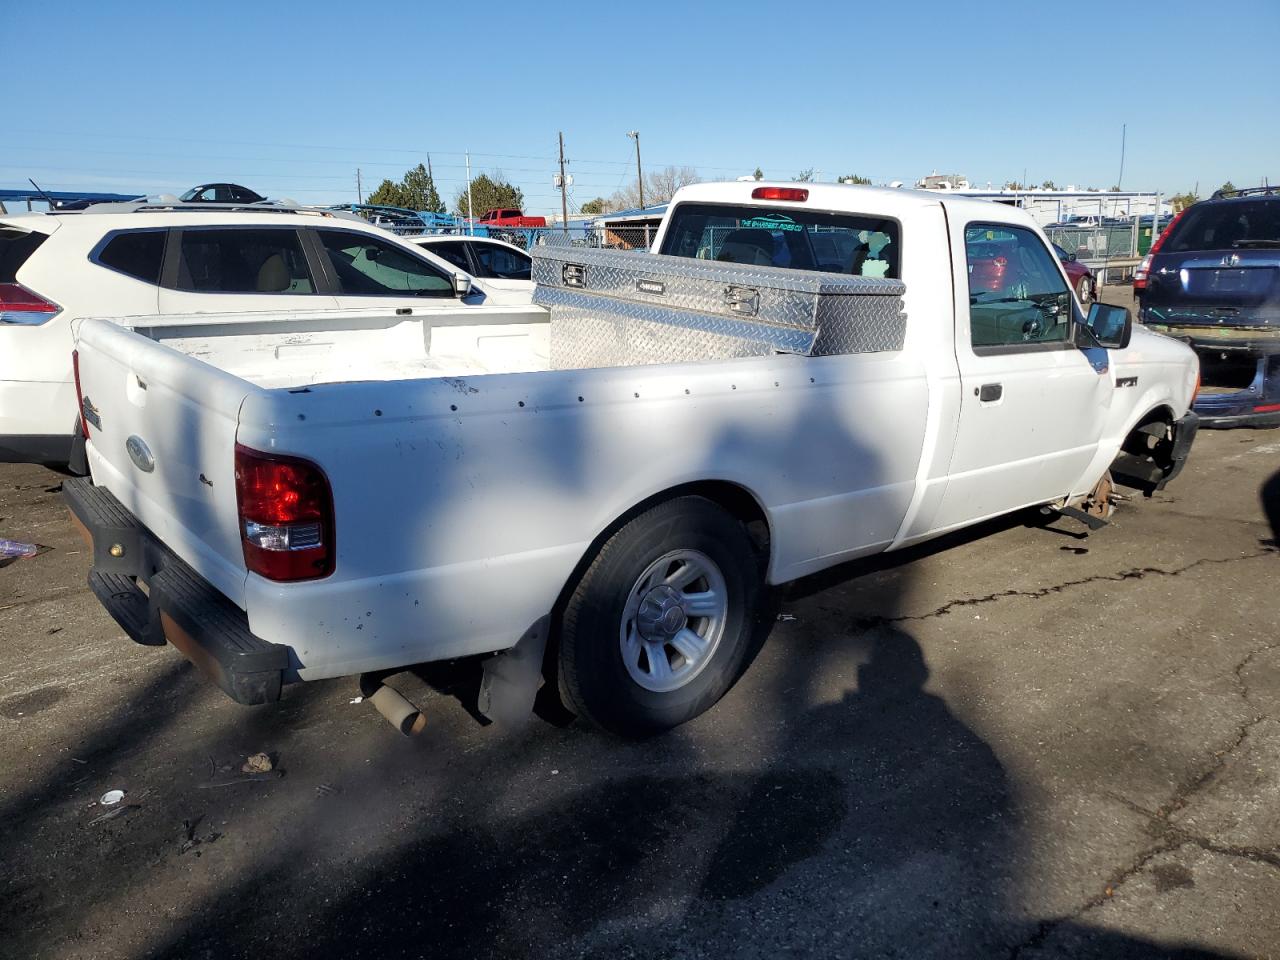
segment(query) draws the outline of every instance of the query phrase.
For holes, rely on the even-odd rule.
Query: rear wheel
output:
[[[683,497],[658,505],[635,518],[610,537],[581,578],[567,604],[560,631],[559,670],[562,690],[569,708],[597,725],[624,736],[640,736],[664,730],[700,715],[728,691],[749,662],[761,581],[760,565],[753,544],[742,524],[718,505],[702,497]]]
[[[1083,307],[1088,307],[1092,299],[1092,287],[1091,278],[1087,275],[1080,277],[1076,287],[1079,301]]]

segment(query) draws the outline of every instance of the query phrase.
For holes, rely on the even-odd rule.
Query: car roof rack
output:
[[[1218,190],[1213,193],[1210,199],[1219,199],[1263,195],[1280,195],[1280,185],[1263,185],[1265,186],[1242,188],[1227,190]]]
[[[217,213],[236,212],[279,214],[304,214],[314,216],[334,216],[332,212],[299,206],[274,203],[213,203],[209,202],[191,203],[176,203],[134,201],[128,202],[95,204],[83,210],[61,211],[52,209],[49,213],[57,215],[155,213],[164,212]]]

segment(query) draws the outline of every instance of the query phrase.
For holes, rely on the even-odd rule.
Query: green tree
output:
[[[863,177],[856,174],[841,177],[839,182],[846,184],[865,185],[871,185],[872,182],[870,178]]]
[[[406,201],[403,205],[410,209],[435,213],[444,213],[446,208],[438,192],[432,176],[422,163],[404,173],[402,184],[402,192]]]
[[[580,205],[579,209],[581,214],[598,215],[605,212],[606,200],[601,197],[597,197]]]
[[[1238,189],[1232,182],[1228,180],[1219,188],[1219,192],[1228,193],[1233,192]]]
[[[474,214],[469,204],[468,190],[465,184],[457,193],[454,204],[455,211],[462,216],[478,216],[488,210],[498,208],[523,208],[523,195],[521,190],[506,180],[498,170],[493,175],[481,174],[471,180],[470,187],[470,203],[474,203]]]
[[[801,171],[800,171],[798,175],[792,178],[794,182],[812,182],[814,179],[815,172],[813,168],[807,168]]]
[[[1017,181],[1009,181],[1004,184],[1003,189],[1007,190],[1022,191],[1027,189],[1026,185]]]
[[[1169,201],[1175,212],[1179,212],[1194,203],[1198,201],[1199,197],[1194,193],[1189,191],[1185,193],[1172,196]]]
[[[389,179],[384,179],[376,189],[368,195],[365,202],[370,204],[403,207],[407,207],[404,190],[401,184],[394,182]]]
[[[1041,185],[1040,189],[1047,190],[1058,190],[1059,188],[1055,182],[1050,179],[1044,181]]]
[[[763,180],[764,176],[763,172],[761,168],[757,167],[753,174],[753,178],[757,181]]]
[[[1118,185],[1113,185],[1108,192],[1121,192],[1121,187]]]

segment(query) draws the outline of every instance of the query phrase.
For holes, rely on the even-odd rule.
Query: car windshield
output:
[[[1174,228],[1161,249],[1166,252],[1181,252],[1201,250],[1223,250],[1252,246],[1269,246],[1271,242],[1280,241],[1280,197],[1252,200],[1232,200],[1199,204],[1190,208]]]
[[[179,199],[181,201],[186,202],[194,200],[197,196],[201,189],[200,187],[194,187],[182,194]]]
[[[687,203],[673,209],[660,253],[691,258],[878,277],[900,278],[900,241],[898,221],[872,216],[807,210]]]

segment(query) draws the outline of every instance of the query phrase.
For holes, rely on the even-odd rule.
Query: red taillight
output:
[[[1142,290],[1146,287],[1153,258],[1160,248],[1174,227],[1190,208],[1189,206],[1179,211],[1164,229],[1155,239],[1149,251],[1133,274],[1133,286],[1135,290]]]
[[[752,199],[795,202],[806,202],[809,195],[809,189],[799,188],[768,186],[754,188],[751,195]]]
[[[275,581],[298,581],[326,577],[333,572],[335,561],[334,529],[332,496],[328,480],[319,467],[307,460],[264,453],[237,444],[235,448],[235,481],[243,550],[246,564],[250,571]]]
[[[1265,404],[1263,405],[1256,405],[1253,412],[1257,413],[1272,412],[1280,411],[1280,404]]]
[[[61,307],[17,283],[0,283],[0,323],[27,325],[38,325],[46,322],[61,312]]]
[[[90,436],[89,426],[84,416],[84,403],[80,375],[78,350],[72,350],[74,384],[77,398],[77,413],[83,433],[87,440]]]
[[[993,264],[1002,270],[1007,266],[1008,262],[1007,258],[1003,256],[998,256],[993,259]]]

